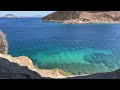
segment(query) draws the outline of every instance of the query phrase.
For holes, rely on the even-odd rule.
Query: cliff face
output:
[[[97,22],[97,23],[112,22],[118,22],[116,23],[120,22],[120,11],[57,11],[53,13],[46,16],[47,17],[42,18],[42,20],[47,21],[64,22],[62,23],[93,23]]]

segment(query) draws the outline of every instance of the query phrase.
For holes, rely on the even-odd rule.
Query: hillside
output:
[[[69,23],[73,24],[76,23],[107,23],[112,22],[119,23],[120,21],[120,11],[57,11],[53,13],[46,16],[47,17],[42,18],[42,20],[47,21],[52,21],[56,22]]]

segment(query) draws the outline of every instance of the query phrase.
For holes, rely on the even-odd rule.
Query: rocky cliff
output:
[[[53,13],[46,16],[47,17],[42,18],[42,20],[47,21],[52,21],[66,23],[72,23],[70,24],[79,23],[111,23],[109,22],[119,23],[120,21],[120,11],[57,11]]]

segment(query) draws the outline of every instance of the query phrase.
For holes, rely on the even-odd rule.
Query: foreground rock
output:
[[[47,17],[45,17],[41,19],[45,21],[60,22],[65,23],[70,24],[68,23],[72,24],[79,23],[77,24],[82,23],[119,23],[120,21],[120,11],[59,11],[55,12],[46,16]]]
[[[0,78],[13,79],[42,79],[57,78],[65,78],[61,73],[60,75],[59,71],[51,70],[43,69],[39,69],[33,65],[32,61],[27,57],[23,56],[17,57],[13,57],[10,55],[4,54],[0,54]]]
[[[11,61],[10,57],[8,57],[9,59],[3,57],[2,53],[0,56],[0,79],[42,79],[42,77],[36,72],[31,70],[26,66],[21,66],[17,63],[13,62],[15,59],[12,61]]]

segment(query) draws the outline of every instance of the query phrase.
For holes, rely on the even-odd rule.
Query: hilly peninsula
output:
[[[55,11],[57,12],[53,12],[53,13],[46,16],[41,19],[44,21],[59,22],[68,24],[72,24],[87,23],[120,23],[120,11]]]

